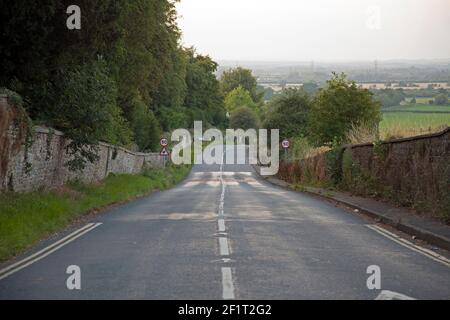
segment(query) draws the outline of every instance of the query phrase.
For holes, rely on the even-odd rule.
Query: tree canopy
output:
[[[243,130],[251,129],[255,129],[259,128],[259,121],[258,117],[255,112],[255,111],[247,107],[239,107],[231,113],[230,120],[230,127],[236,129],[245,129]]]
[[[251,96],[250,92],[245,89],[241,86],[239,84],[239,86],[228,93],[225,98],[225,106],[226,110],[230,113],[234,111],[236,109],[240,107],[247,107],[256,110],[257,107]]]
[[[84,144],[95,145],[101,140],[143,150],[154,150],[157,146],[156,135],[160,135],[160,129],[170,130],[178,126],[190,126],[196,118],[206,121],[209,125],[224,126],[226,119],[223,98],[216,75],[217,64],[210,57],[197,54],[193,48],[183,48],[180,44],[181,33],[177,26],[175,4],[178,0],[81,0],[76,3],[81,9],[81,30],[69,30],[66,26],[66,8],[73,3],[67,0],[44,0],[37,2],[18,0],[4,5],[0,14],[1,37],[0,46],[0,86],[14,90],[24,97],[25,106],[32,119],[64,131],[78,149]],[[105,116],[103,121],[95,123],[99,126],[93,131],[91,121],[81,121],[88,113],[96,120],[96,114]]]
[[[308,121],[308,117],[311,107],[311,100],[307,93],[300,89],[285,89],[271,101],[267,107],[267,111],[265,115],[264,127],[268,129],[280,129],[280,139],[302,136],[307,134]]]
[[[257,82],[256,78],[252,75],[252,71],[241,67],[237,67],[237,68],[224,71],[221,77],[220,82],[221,90],[225,96],[235,89],[236,89],[240,86],[249,92],[252,98],[255,103],[260,102],[264,94],[257,90]]]
[[[381,103],[372,99],[372,93],[366,89],[358,88],[356,84],[352,81],[347,80],[345,75],[333,73],[332,78],[328,80],[325,87],[318,92],[312,105],[309,123],[309,135],[314,144],[319,145],[338,143],[343,143],[347,134],[352,127],[356,127],[362,124],[377,126],[381,119],[381,115],[380,111]]]

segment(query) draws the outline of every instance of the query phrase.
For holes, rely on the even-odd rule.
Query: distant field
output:
[[[380,124],[380,128],[381,138],[384,139],[405,137],[434,132],[441,130],[447,126],[450,126],[450,106],[438,106],[415,104],[417,105],[405,106],[399,106],[388,109],[391,111],[402,110],[398,112],[384,112],[382,121]],[[430,110],[430,113],[425,112]]]
[[[450,105],[441,106],[437,105],[435,105],[423,104],[418,102],[417,104],[409,105],[403,105],[387,108],[382,111],[387,112],[394,111],[421,112],[446,112],[450,113]]]

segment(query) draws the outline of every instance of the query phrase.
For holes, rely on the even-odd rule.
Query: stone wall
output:
[[[88,163],[84,170],[76,172],[69,171],[65,164],[70,159],[66,152],[65,147],[69,142],[61,132],[43,127],[34,127],[31,143],[28,147],[25,146],[23,133],[16,123],[10,122],[8,127],[0,128],[0,149],[2,164],[0,171],[0,191],[30,191],[40,187],[53,187],[61,185],[72,179],[77,179],[89,183],[104,179],[110,173],[118,174],[123,173],[136,174],[140,172],[145,164],[154,167],[163,166],[163,160],[159,153],[140,153],[130,151],[124,148],[104,143],[100,143],[98,155],[99,161],[92,163]],[[0,97],[0,116],[11,110],[4,97]]]
[[[279,177],[292,183],[321,183],[325,185],[332,185],[357,194],[375,196],[392,200],[399,204],[416,208],[422,211],[432,211],[431,215],[442,214],[442,210],[447,211],[450,207],[450,127],[438,133],[388,141],[375,144],[350,145],[336,151],[327,152],[308,159],[280,164]]]

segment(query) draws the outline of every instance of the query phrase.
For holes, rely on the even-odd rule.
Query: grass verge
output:
[[[105,180],[94,184],[85,184],[74,181],[56,189],[50,190],[39,190],[27,193],[8,193],[0,195],[0,261],[4,261],[16,255],[38,241],[64,228],[83,214],[106,206],[115,203],[142,196],[152,191],[167,189],[182,180],[190,172],[190,166],[174,166],[170,165],[163,169],[146,169],[141,175],[129,175],[125,174],[108,176]]]

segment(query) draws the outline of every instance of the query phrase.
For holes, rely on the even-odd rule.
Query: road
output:
[[[43,257],[39,254],[25,267],[9,269],[9,275],[0,280],[0,299],[376,299],[384,289],[417,299],[450,299],[450,265],[443,263],[399,243],[369,227],[371,222],[322,200],[307,195],[273,186],[257,176],[250,165],[196,165],[188,177],[176,187],[111,209],[92,218],[88,223],[98,223],[76,238],[61,242],[60,248]],[[71,265],[79,266],[81,273],[81,290],[68,290],[66,268]],[[381,289],[368,289],[367,280],[370,275],[366,271],[371,264],[380,267]],[[54,239],[45,241],[19,260],[48,247],[74,230],[70,230]]]

